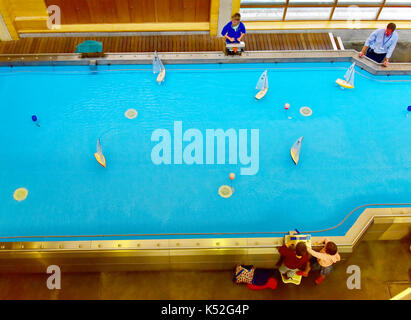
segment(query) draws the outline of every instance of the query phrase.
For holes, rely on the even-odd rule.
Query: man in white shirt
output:
[[[385,29],[383,28],[375,30],[367,39],[362,50],[359,54],[360,59],[365,55],[378,63],[383,63],[384,68],[388,66],[388,62],[394,50],[398,40],[398,34],[395,30],[397,26],[393,23],[389,23]]]

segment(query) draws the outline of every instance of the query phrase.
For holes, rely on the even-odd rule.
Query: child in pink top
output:
[[[326,238],[319,243],[325,243],[324,247],[318,252],[313,250],[309,247],[307,247],[307,250],[313,257],[311,261],[311,270],[320,270],[320,275],[315,281],[316,284],[320,284],[324,279],[333,269],[332,265],[340,260],[340,256],[338,253],[338,249],[335,243],[330,241]]]

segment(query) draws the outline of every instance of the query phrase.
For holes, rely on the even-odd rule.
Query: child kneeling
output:
[[[279,268],[279,272],[283,275],[285,279],[293,278],[296,272],[305,268],[305,272],[308,272],[307,267],[309,267],[309,256],[307,252],[307,248],[304,242],[298,242],[294,251],[294,249],[285,245],[279,248],[279,252],[283,259],[281,266]]]

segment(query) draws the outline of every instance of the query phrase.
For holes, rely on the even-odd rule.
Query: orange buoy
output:
[[[288,110],[290,108],[290,104],[288,103],[286,103],[284,107],[285,110]]]
[[[235,178],[235,174],[234,173],[230,173],[229,178],[232,182]]]

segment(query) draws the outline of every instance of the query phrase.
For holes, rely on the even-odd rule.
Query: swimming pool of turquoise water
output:
[[[327,229],[336,225],[352,210],[361,205],[373,203],[410,203],[411,171],[411,116],[407,117],[407,106],[411,104],[410,76],[374,76],[357,67],[354,90],[341,89],[334,81],[343,76],[350,63],[275,63],[269,64],[233,64],[167,65],[166,81],[158,86],[150,65],[100,66],[95,74],[86,67],[0,67],[0,90],[2,123],[0,145],[0,241],[22,240],[37,240],[41,236],[83,236],[114,235],[106,238],[145,238],[141,234],[152,234],[189,233],[232,233],[306,231]],[[230,165],[227,146],[224,164],[175,164],[174,159],[174,121],[181,121],[183,133],[190,129],[196,129],[203,135],[204,153],[202,159],[206,162],[206,129],[232,129],[239,136],[240,129],[247,129],[248,136],[247,149],[250,154],[250,129],[259,131],[258,170],[254,175],[241,175],[241,168],[248,167],[239,161]],[[152,134],[158,129],[168,130],[171,138],[172,163],[156,165],[152,160],[152,150],[158,142],[152,141]],[[268,70],[269,88],[267,95],[260,101],[254,99],[256,82],[263,70]],[[358,210],[339,227],[321,234],[326,235],[344,235],[362,211]],[[228,177],[231,172],[235,173],[233,197],[226,199],[219,196],[218,187],[231,183]],[[299,163],[295,165],[290,156],[290,147],[300,136],[304,136]],[[100,167],[93,155],[100,137],[108,168]],[[20,187],[28,188],[27,200],[19,202],[13,199],[13,192]],[[137,119],[127,119],[123,113],[130,108],[138,110]],[[302,106],[309,106],[314,113],[308,117],[302,116],[299,111]],[[32,122],[31,115],[37,115],[40,128]],[[290,103],[290,109],[285,112],[284,103]],[[189,142],[181,141],[183,151]]]

